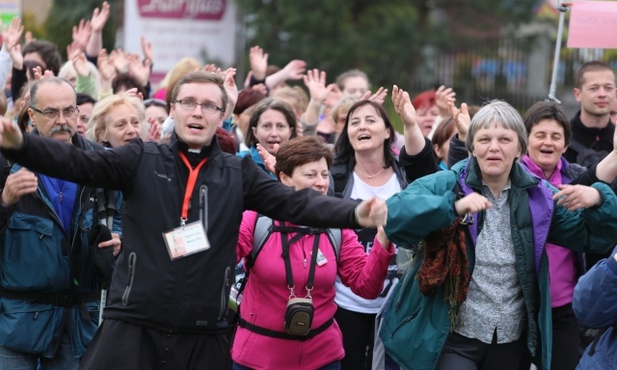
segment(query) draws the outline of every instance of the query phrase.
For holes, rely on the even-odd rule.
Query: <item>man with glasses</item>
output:
[[[136,138],[123,147],[103,151],[87,152],[33,135],[24,135],[4,120],[0,126],[1,144],[7,157],[25,163],[33,168],[73,181],[122,190],[125,200],[123,212],[123,250],[117,261],[102,324],[81,363],[82,369],[123,370],[166,368],[171,369],[231,369],[231,361],[226,316],[228,299],[237,261],[235,251],[243,210],[254,210],[271,218],[316,227],[358,228],[383,225],[387,212],[384,200],[374,199],[360,203],[321,195],[310,189],[296,191],[272,179],[248,157],[242,158],[222,152],[215,137],[216,130],[222,124],[229,94],[237,94],[232,72],[224,76],[199,70],[182,77],[173,88],[170,115],[175,123],[175,132],[169,144],[145,143]],[[179,242],[185,251],[176,254]],[[285,326],[281,316],[281,332]]]
[[[97,328],[100,289],[93,269],[93,257],[89,251],[88,234],[94,223],[94,189],[35,172],[16,163],[12,168],[1,194],[0,219],[0,324],[0,370],[37,369],[38,362],[45,369],[75,370]],[[51,138],[87,150],[95,149],[94,145],[75,133],[79,112],[73,87],[65,80],[55,77],[38,80],[30,89],[31,106],[28,110],[31,120],[36,126],[33,135]],[[120,240],[109,241],[104,246],[119,246]]]

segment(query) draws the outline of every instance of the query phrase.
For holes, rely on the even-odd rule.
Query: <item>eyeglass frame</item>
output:
[[[196,106],[200,106],[201,111],[204,112],[213,114],[219,111],[224,114],[225,110],[221,108],[210,102],[199,103],[194,100],[190,99],[178,99],[173,102],[178,103],[182,108],[188,111],[190,111],[194,110]],[[195,104],[195,106],[191,108],[182,105],[189,102],[191,102]],[[216,109],[211,111],[204,108],[208,106],[215,108]]]
[[[75,118],[78,116],[79,112],[79,107],[76,105],[69,107],[75,109],[74,113],[70,115],[66,115],[65,111],[70,108],[66,108],[62,110],[44,111],[39,109],[34,106],[29,107],[34,111],[39,113],[42,115],[46,118],[52,120],[58,119],[61,115],[67,118]],[[53,117],[50,117],[49,114],[53,114]]]

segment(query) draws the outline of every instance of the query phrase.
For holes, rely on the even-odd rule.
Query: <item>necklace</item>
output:
[[[380,171],[375,174],[371,175],[370,175],[360,172],[356,167],[355,172],[356,172],[361,175],[369,179],[371,179],[381,174],[387,167],[385,167],[380,170]]]

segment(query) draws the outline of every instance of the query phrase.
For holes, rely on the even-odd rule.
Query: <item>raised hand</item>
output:
[[[276,175],[275,168],[276,163],[276,159],[275,155],[278,151],[279,147],[279,144],[274,144],[274,155],[268,152],[260,143],[256,144],[256,148],[265,166],[266,170]]]
[[[435,102],[437,107],[439,111],[439,115],[443,118],[450,117],[450,109],[449,105],[450,103],[454,104],[456,100],[456,94],[452,88],[446,88],[443,84],[435,91],[436,98]]]
[[[372,95],[370,91],[365,92],[360,98],[359,100],[366,100],[375,102],[381,105],[383,105],[383,104],[388,93],[388,89],[386,89],[382,87],[381,87],[373,94]]]
[[[86,77],[90,75],[90,70],[88,64],[85,53],[80,50],[75,50],[74,54],[70,56],[71,60],[76,71],[78,75],[82,77]]]
[[[143,64],[138,55],[134,54],[127,55],[128,66],[128,70],[131,75],[136,79],[141,86],[146,86],[149,80],[150,76],[150,71],[151,59],[145,59]]]
[[[160,126],[157,121],[153,118],[149,118],[148,121],[148,127],[147,136],[144,141],[150,142],[154,142],[158,143],[160,141],[161,135],[161,130]]]
[[[461,141],[465,141],[471,121],[469,113],[467,103],[462,103],[460,110],[454,105],[454,101],[449,103],[450,111],[450,115],[453,119],[455,123],[459,138]]]
[[[401,119],[406,129],[408,130],[415,126],[417,122],[416,119],[416,111],[411,102],[409,94],[395,85],[393,85],[392,96],[392,100],[395,110],[397,114]]]
[[[1,197],[2,205],[9,206],[16,204],[22,196],[37,192],[38,181],[37,176],[33,173],[24,168],[20,169],[20,170],[8,175]]]
[[[221,71],[219,67],[215,64],[206,64],[203,69],[206,72],[216,73],[220,73]]]
[[[13,17],[10,24],[9,27],[3,26],[2,33],[2,39],[3,43],[6,47],[8,51],[9,50],[19,44],[20,39],[24,29],[24,26],[22,25],[21,18],[17,17]]]
[[[224,84],[224,88],[226,92],[228,97],[228,101],[225,114],[225,119],[231,118],[233,111],[238,99],[238,89],[235,82],[236,68],[229,68],[223,72]]]
[[[26,46],[32,42],[37,40],[34,38],[31,31],[27,31],[25,34],[24,39],[24,46]]]
[[[9,27],[3,26],[2,35],[2,39],[5,46],[13,62],[13,66],[15,69],[22,70],[23,68],[23,56],[21,52],[20,38],[23,32],[24,28],[21,22],[21,18],[15,17],[11,20]]]
[[[72,36],[73,44],[81,50],[85,50],[88,44],[92,31],[91,25],[90,21],[88,21],[81,19],[78,25],[72,27]]]
[[[264,52],[262,48],[258,46],[252,46],[249,51],[249,58],[251,69],[253,76],[256,80],[261,81],[265,80],[269,54]]]
[[[306,62],[301,60],[291,60],[282,70],[286,80],[298,80],[303,78],[306,70]]]
[[[100,73],[102,81],[111,81],[115,77],[117,73],[115,67],[106,50],[102,49],[98,56],[97,61],[97,67]]]
[[[470,213],[474,213],[479,212],[488,208],[493,207],[489,200],[485,197],[477,193],[471,193],[460,199],[455,202],[455,208],[457,215],[462,216]]]
[[[109,17],[110,13],[110,4],[106,1],[102,3],[102,7],[99,11],[99,8],[94,9],[92,17],[90,21],[91,27],[92,32],[101,32],[105,25]]]
[[[35,80],[41,80],[41,79],[54,76],[53,72],[49,70],[46,70],[43,72],[40,66],[37,66],[32,69],[33,74],[32,78]]]
[[[561,185],[557,188],[561,190],[553,195],[553,200],[557,201],[557,204],[566,208],[571,211],[574,211],[580,209],[593,207],[601,204],[602,198],[598,190],[592,187],[581,185]]]
[[[129,62],[126,53],[121,49],[115,49],[108,55],[118,73],[127,73],[129,70]]]
[[[11,120],[4,117],[0,117],[0,146],[4,149],[19,149],[23,144],[23,135],[21,131],[17,125],[13,124]]]
[[[140,38],[140,42],[142,50],[142,52],[146,61],[150,61],[151,64],[153,60],[153,52],[152,43],[146,39],[144,35],[143,34]]]
[[[303,79],[305,85],[309,91],[310,98],[315,100],[323,104],[332,88],[326,87],[326,72],[315,69],[311,70],[309,69]]]
[[[123,93],[122,94],[129,97],[137,98],[142,101],[143,101],[144,98],[142,93],[136,88],[132,88],[127,90]]]

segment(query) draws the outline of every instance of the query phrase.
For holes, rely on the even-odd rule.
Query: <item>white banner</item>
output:
[[[124,30],[124,40],[123,47],[125,51],[141,54],[140,36],[144,35],[152,44],[154,57],[153,75],[150,81],[157,82],[171,69],[178,60],[185,57],[193,57],[203,64],[215,62],[220,63],[220,67],[225,68],[231,66],[235,63],[236,17],[236,8],[233,0],[125,0]],[[209,60],[203,60],[205,55]]]

